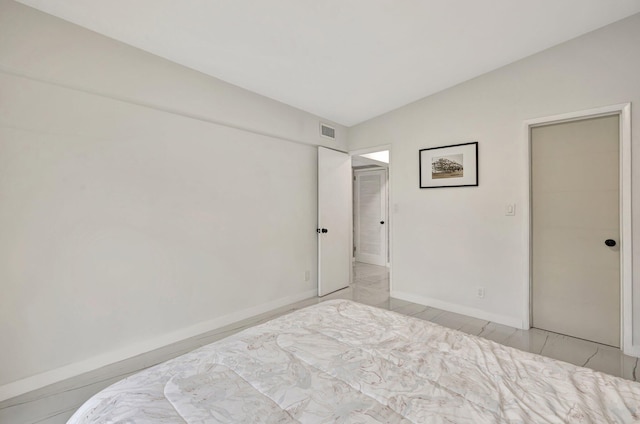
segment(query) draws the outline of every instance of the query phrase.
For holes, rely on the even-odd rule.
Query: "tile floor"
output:
[[[526,331],[389,297],[389,276],[387,268],[359,263],[354,263],[354,283],[349,287],[321,298],[313,298],[292,304],[163,348],[26,394],[0,403],[0,423],[13,423],[63,424],[86,399],[111,384],[131,374],[242,330],[298,309],[331,299],[348,299],[412,316],[495,341],[499,343],[633,380],[638,380],[638,359],[623,355],[618,349],[583,340],[536,329]]]
[[[612,347],[538,329],[522,330],[474,318],[389,297],[389,282],[387,268],[355,262],[354,267],[354,284],[350,287],[325,297],[350,299],[426,320],[448,327],[489,339],[502,344],[610,374],[632,380],[640,381],[640,372],[637,370],[639,359],[622,354],[620,350]]]

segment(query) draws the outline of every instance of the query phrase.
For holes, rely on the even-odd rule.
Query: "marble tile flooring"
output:
[[[349,287],[321,298],[313,298],[292,304],[163,348],[26,394],[15,398],[0,402],[0,423],[20,424],[24,423],[55,424],[64,424],[77,408],[89,397],[116,381],[136,372],[237,332],[241,330],[304,307],[331,299],[348,299],[412,316],[495,341],[499,343],[629,379],[638,381],[638,359],[624,355],[617,349],[607,346],[537,329],[525,331],[389,297],[389,277],[387,268],[359,263],[354,263],[354,283]]]
[[[433,322],[448,327],[489,339],[502,344],[610,374],[632,380],[640,381],[640,370],[638,370],[638,358],[626,356],[617,348],[538,329],[522,330],[446,311],[388,297],[388,272],[386,268],[366,264],[354,263],[354,283],[351,287],[329,295],[334,298],[346,298]]]

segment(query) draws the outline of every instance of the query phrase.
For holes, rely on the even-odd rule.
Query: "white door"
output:
[[[382,266],[386,266],[387,260],[387,195],[386,188],[387,172],[385,168],[375,170],[367,170],[355,171],[355,185],[354,200],[355,212],[354,217],[355,233],[355,261]]]
[[[351,258],[352,232],[351,228],[352,210],[351,157],[347,154],[318,146],[318,295],[322,296],[349,286],[351,274]]]
[[[532,128],[531,132],[532,188],[532,316],[534,327],[614,346],[620,345],[620,284],[619,173],[619,116],[610,116]]]

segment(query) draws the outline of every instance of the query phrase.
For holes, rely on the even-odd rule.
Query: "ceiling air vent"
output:
[[[335,140],[335,128],[334,128],[323,123],[320,123],[320,132],[321,136],[334,140]]]

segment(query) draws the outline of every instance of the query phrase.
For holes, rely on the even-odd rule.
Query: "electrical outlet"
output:
[[[505,215],[508,216],[515,216],[516,214],[516,206],[514,203],[510,203],[505,205]]]
[[[304,278],[305,280],[303,281],[308,282],[310,281],[310,270],[306,270],[304,274]]]
[[[480,298],[484,298],[485,296],[485,289],[483,287],[479,287],[477,290],[477,297]]]

